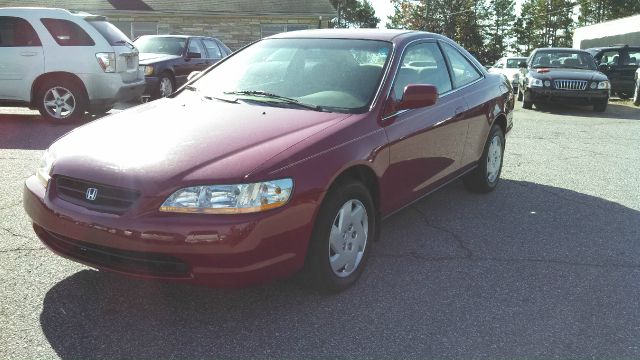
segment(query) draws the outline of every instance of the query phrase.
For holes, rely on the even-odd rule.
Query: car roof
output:
[[[177,38],[182,38],[186,39],[191,38],[206,38],[215,39],[215,37],[209,36],[186,35],[185,35],[180,34],[178,35],[142,35],[137,38],[148,37],[158,37]]]
[[[558,52],[565,51],[571,51],[576,52],[589,53],[585,50],[570,48],[555,48],[551,47],[553,48],[538,48],[533,51],[560,51]]]
[[[414,35],[427,35],[424,37],[439,38],[445,38],[440,35],[432,33],[426,32],[407,30],[383,29],[314,29],[312,30],[304,30],[281,33],[268,37],[271,38],[314,38],[337,39],[381,40],[390,42]]]

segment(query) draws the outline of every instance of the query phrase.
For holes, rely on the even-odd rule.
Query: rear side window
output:
[[[215,41],[207,39],[202,39],[203,43],[209,55],[209,58],[218,59],[219,59],[223,57],[220,49]]]
[[[14,47],[37,46],[41,46],[40,40],[32,26],[25,19],[14,17],[0,17],[0,47]]]
[[[450,45],[445,43],[442,43],[444,51],[449,59],[451,67],[454,86],[456,88],[466,85],[480,78],[481,76],[478,71],[467,58],[462,55],[459,51]]]
[[[131,42],[127,36],[119,29],[114,25],[106,21],[87,21],[92,26],[108,41],[110,45],[121,45],[126,44]]]
[[[91,46],[95,45],[93,40],[80,26],[73,22],[67,20],[44,18],[41,21],[57,43],[61,46]]]
[[[616,50],[612,50],[614,51],[607,51],[602,54],[599,60],[600,64],[616,65],[618,64],[618,60],[620,55],[620,52]]]

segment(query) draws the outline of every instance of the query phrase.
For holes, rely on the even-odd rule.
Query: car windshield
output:
[[[378,88],[392,48],[391,43],[382,41],[342,39],[268,39],[259,42],[237,53],[216,67],[192,85],[191,89],[199,91],[208,96],[238,99],[263,103],[270,106],[291,106],[302,105],[320,110],[353,113],[365,111],[373,100]]]
[[[564,50],[560,51],[554,50],[550,50],[546,51],[537,51],[531,63],[533,68],[572,68],[594,70],[596,69],[595,61],[589,53],[576,51]]]
[[[92,25],[109,43],[111,45],[120,45],[124,44],[131,43],[130,39],[119,29],[115,26],[107,21],[101,20],[88,20],[88,23]]]
[[[173,55],[182,56],[187,40],[186,38],[162,37],[150,37],[144,36],[137,39],[134,44],[141,53],[152,53]]]
[[[526,58],[509,58],[506,63],[506,67],[511,69],[515,69],[519,68],[519,64],[522,62],[526,62]]]

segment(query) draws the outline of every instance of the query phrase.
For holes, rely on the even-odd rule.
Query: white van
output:
[[[140,98],[145,88],[144,72],[139,69],[138,51],[128,37],[103,17],[82,13],[75,14],[63,9],[35,8],[0,8],[0,106],[24,106],[39,110],[43,117],[52,121],[72,121],[81,119],[86,111],[97,114],[109,111],[116,102]]]

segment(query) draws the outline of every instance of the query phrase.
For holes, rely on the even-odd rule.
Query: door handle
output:
[[[32,51],[23,51],[19,53],[21,54],[19,55],[28,57],[31,56],[35,56],[39,53]]]

